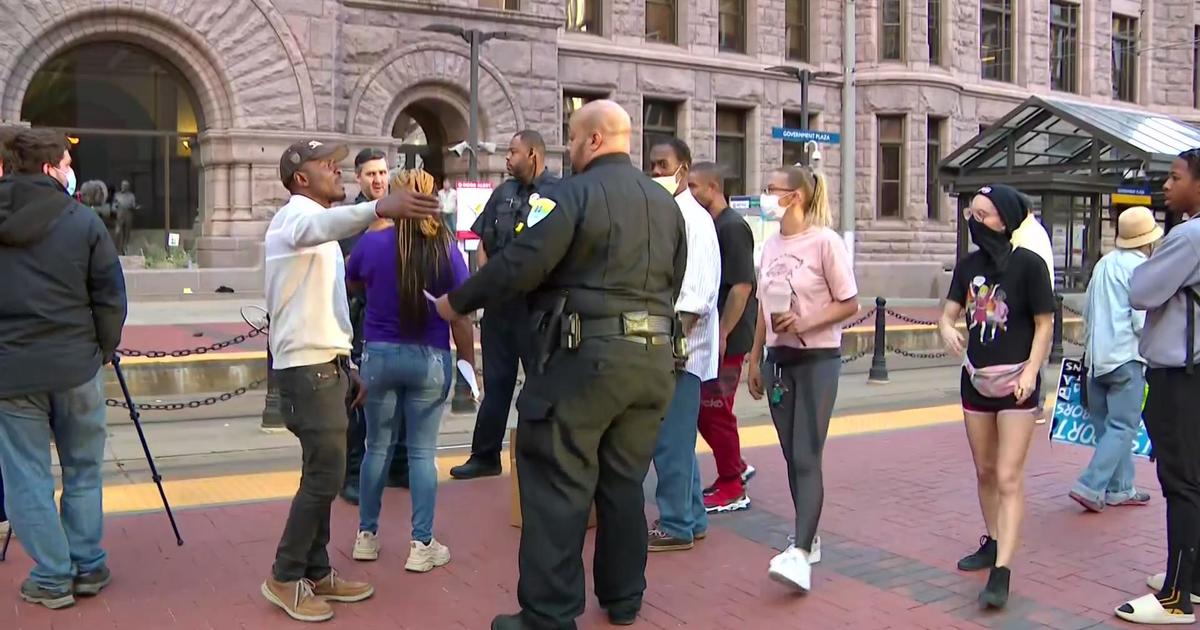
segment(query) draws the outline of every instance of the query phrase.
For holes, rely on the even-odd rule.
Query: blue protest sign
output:
[[[772,137],[787,142],[804,142],[813,141],[826,144],[840,144],[840,134],[801,129],[778,127],[772,127]]]
[[[1082,361],[1074,359],[1063,359],[1062,368],[1050,430],[1050,437],[1052,441],[1096,448],[1096,429],[1086,408],[1082,403],[1083,371]],[[1131,451],[1137,456],[1148,457],[1151,451],[1151,444],[1143,422],[1139,424],[1139,430],[1135,439],[1131,444]]]

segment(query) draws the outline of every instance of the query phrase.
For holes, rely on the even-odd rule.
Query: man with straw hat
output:
[[[1091,461],[1068,495],[1089,511],[1100,512],[1107,506],[1146,505],[1151,495],[1134,487],[1134,468],[1130,446],[1138,433],[1145,390],[1145,360],[1138,352],[1139,339],[1145,320],[1145,312],[1133,309],[1130,302],[1130,283],[1134,270],[1144,262],[1164,233],[1150,210],[1144,207],[1134,207],[1123,211],[1118,220],[1117,249],[1104,256],[1095,267],[1087,290],[1084,317],[1086,323],[1085,364],[1087,371],[1087,407],[1096,430],[1097,442]]]

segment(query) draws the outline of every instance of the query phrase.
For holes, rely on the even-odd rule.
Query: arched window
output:
[[[191,85],[178,68],[156,54],[138,46],[115,42],[88,43],[65,51],[50,60],[35,74],[23,100],[21,118],[36,127],[54,127],[68,133],[78,181],[103,180],[112,192],[110,202],[136,203],[131,218],[133,232],[127,253],[136,253],[141,243],[167,244],[167,233],[181,233],[184,246],[199,234],[191,233],[201,210],[197,134],[204,129],[203,117]],[[117,200],[123,182],[128,182],[126,195]]]

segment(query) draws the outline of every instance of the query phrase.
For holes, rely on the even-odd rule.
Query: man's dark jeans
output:
[[[329,575],[331,570],[327,547],[330,536],[330,507],[342,485],[345,470],[347,417],[344,406],[350,380],[344,361],[285,369],[277,371],[281,410],[287,428],[299,438],[302,451],[302,470],[300,487],[293,500],[273,568],[273,578],[282,582],[290,582],[305,578],[317,581]]]

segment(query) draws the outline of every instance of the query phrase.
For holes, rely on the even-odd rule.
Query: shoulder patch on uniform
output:
[[[528,217],[526,223],[528,227],[532,227],[548,216],[556,207],[556,202],[549,198],[543,197],[536,193],[530,195],[529,202],[531,209]]]

